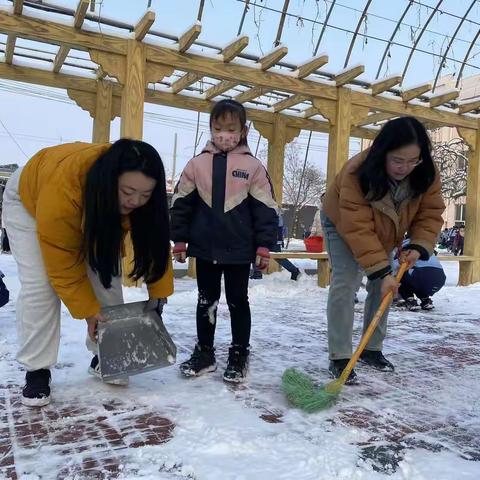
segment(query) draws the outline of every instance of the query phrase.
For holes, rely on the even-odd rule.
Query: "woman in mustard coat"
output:
[[[26,368],[26,384],[23,390],[22,403],[32,406],[41,406],[50,402],[50,369],[57,361],[60,333],[60,307],[62,301],[74,318],[87,320],[87,347],[96,354],[95,335],[97,322],[102,321],[101,307],[123,304],[121,281],[121,261],[125,234],[130,230],[134,251],[134,259],[130,276],[134,279],[145,278],[153,309],[163,304],[163,299],[173,293],[173,284],[169,240],[169,224],[164,167],[159,155],[153,147],[144,142],[124,139],[112,144],[89,144],[80,142],[47,148],[39,152],[21,169],[17,170],[7,183],[3,206],[3,221],[9,236],[12,253],[17,263],[21,289],[16,306],[19,337],[18,361]],[[98,358],[95,354],[88,370],[99,377]]]

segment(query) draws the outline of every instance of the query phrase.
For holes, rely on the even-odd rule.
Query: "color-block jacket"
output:
[[[240,145],[228,153],[221,152],[213,143],[208,142],[201,154],[191,159],[186,166],[176,187],[171,209],[171,223],[172,241],[177,242],[184,242],[188,244],[188,255],[221,264],[240,264],[254,262],[256,249],[263,246],[271,250],[276,243],[278,225],[277,208],[270,179],[264,167],[259,160],[254,157],[246,145]]]
[[[371,202],[366,199],[360,186],[357,174],[357,169],[365,159],[368,151],[363,151],[355,156],[346,163],[327,190],[323,202],[323,211],[335,226],[340,235],[350,248],[356,260],[371,280],[380,277],[391,269],[389,255],[403,240],[408,231],[412,248],[418,249],[421,253],[421,260],[427,260],[431,255],[443,223],[442,214],[445,208],[441,193],[441,186],[438,171],[433,183],[426,192],[415,198],[406,198],[396,210],[389,192],[380,200]]]
[[[20,177],[19,190],[20,199],[28,212],[36,221],[38,238],[49,281],[74,318],[86,318],[97,314],[101,309],[87,275],[87,264],[82,260],[83,242],[84,189],[88,172],[97,159],[110,148],[111,144],[93,144],[77,142],[47,148],[42,150],[32,157],[23,169]],[[168,269],[163,277],[157,281],[148,285],[149,295],[154,298],[163,298],[173,293],[173,273],[170,261]],[[123,227],[128,230],[129,226],[128,218],[122,222]]]

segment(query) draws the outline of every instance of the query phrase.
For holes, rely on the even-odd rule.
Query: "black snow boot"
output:
[[[41,369],[26,373],[26,383],[22,392],[22,404],[29,406],[34,406],[38,407],[46,405],[50,403],[50,388],[51,374],[49,369]]]
[[[418,311],[420,310],[420,306],[418,304],[417,300],[413,297],[407,297],[409,298],[405,299],[405,304],[406,308],[410,311]]]
[[[365,364],[370,366],[380,371],[390,372],[394,372],[394,367],[392,363],[384,357],[383,352],[379,351],[364,350],[360,356],[360,361]]]
[[[190,359],[180,364],[180,370],[183,375],[187,377],[191,377],[200,376],[206,373],[213,372],[217,369],[215,354],[215,349],[197,344],[196,345]]]
[[[292,274],[291,272],[291,280],[296,281],[298,280],[301,275],[301,271],[297,268]]]
[[[429,311],[434,309],[435,308],[433,304],[432,299],[429,297],[421,299],[421,309]]]
[[[223,377],[224,381],[232,383],[240,383],[245,382],[248,370],[249,350],[250,348],[236,345],[234,345],[229,348],[229,354],[227,367],[224,373]]]
[[[337,379],[339,378],[350,360],[351,359],[339,359],[337,360],[331,360],[329,366],[329,372],[332,378]],[[346,385],[353,385],[358,383],[358,378],[354,370],[352,369],[346,382],[345,381]]]

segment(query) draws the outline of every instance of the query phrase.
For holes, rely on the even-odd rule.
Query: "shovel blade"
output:
[[[166,329],[160,316],[154,311],[144,312],[145,302],[136,302],[102,309],[102,314],[109,320],[98,323],[98,353],[102,380],[112,380],[129,376],[172,365],[176,360],[176,347]]]

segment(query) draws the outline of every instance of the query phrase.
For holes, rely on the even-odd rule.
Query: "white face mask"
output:
[[[222,151],[227,152],[232,150],[237,147],[240,141],[241,137],[241,133],[223,132],[220,132],[212,134],[212,140],[215,145]]]

